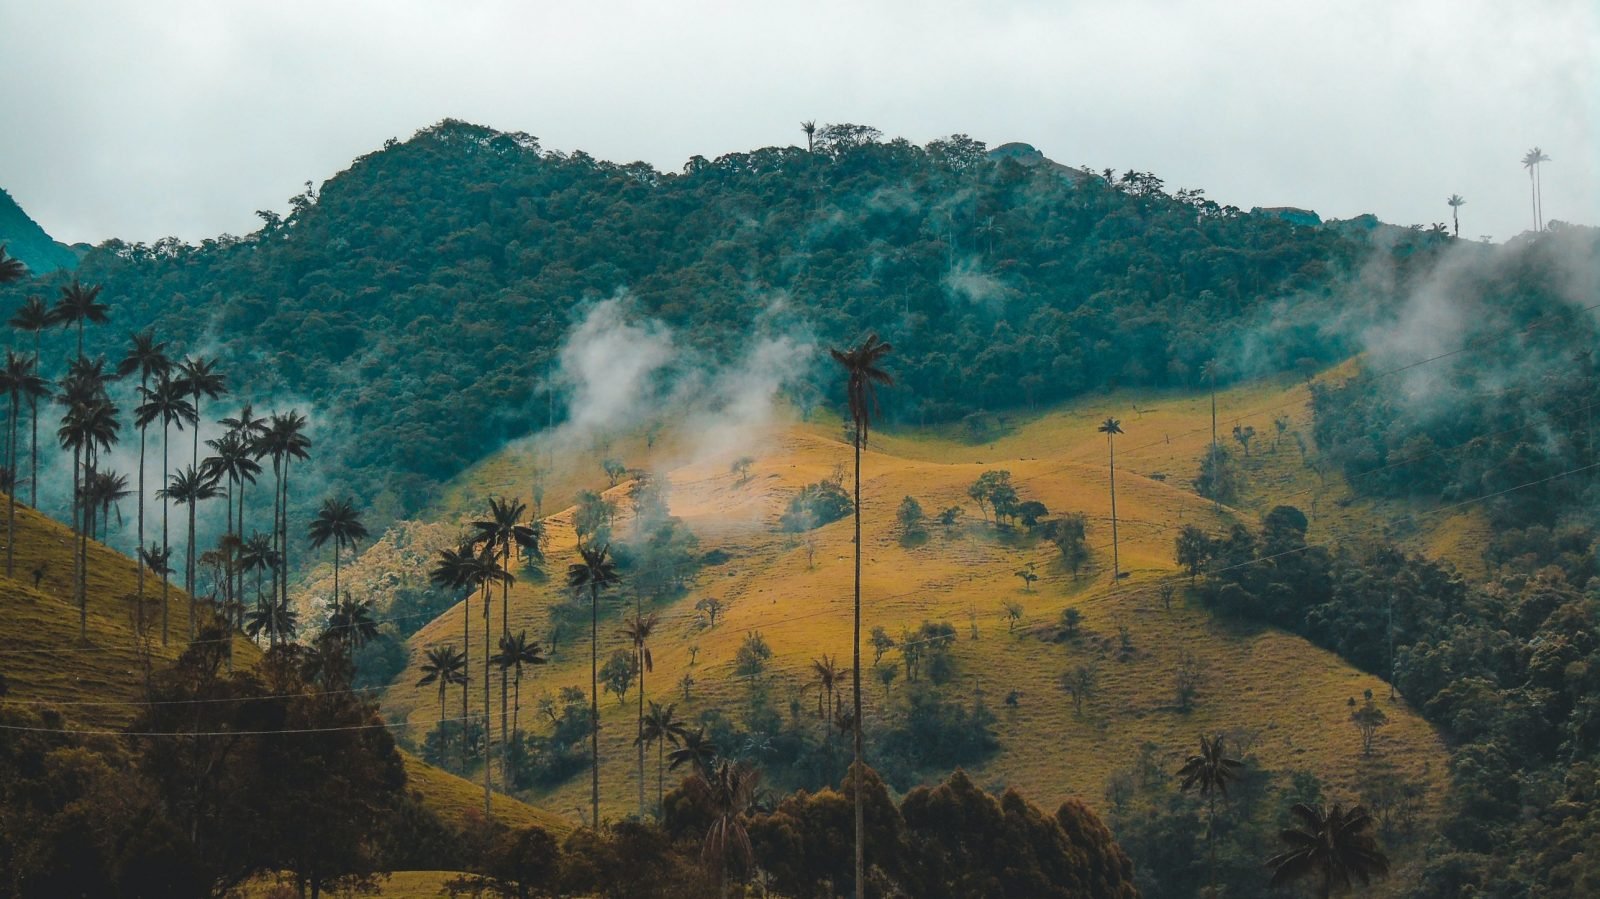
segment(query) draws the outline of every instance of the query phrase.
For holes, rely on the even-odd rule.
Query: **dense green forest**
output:
[[[1058,400],[1113,385],[1198,386],[1204,361],[1222,359],[1229,378],[1345,356],[1352,345],[1321,325],[1369,251],[1362,230],[1306,227],[1216,204],[1194,190],[1167,191],[1157,176],[1133,171],[1103,177],[1048,164],[1027,166],[960,135],[920,147],[857,125],[821,128],[813,151],[782,146],[691,161],[677,174],[541,149],[535,137],[447,121],[357,160],[348,170],[294,198],[287,216],[262,210],[260,231],[187,245],[172,238],[149,245],[107,241],[84,258],[77,276],[104,287],[115,325],[90,334],[90,353],[119,354],[128,329],[151,326],[177,343],[223,356],[235,393],[310,401],[341,446],[322,443],[329,476],[350,485],[383,518],[418,506],[431,488],[503,441],[541,427],[563,399],[544,396],[560,343],[585,303],[628,290],[639,313],[673,325],[710,358],[732,353],[778,304],[784,324],[839,345],[873,328],[896,346],[898,391],[885,398],[888,421],[933,422]],[[17,299],[42,287],[37,281],[12,290]],[[1443,236],[1415,234],[1419,245],[1440,244]],[[817,390],[801,389],[800,403],[815,402]]]

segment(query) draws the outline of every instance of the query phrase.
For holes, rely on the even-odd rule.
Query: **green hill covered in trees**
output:
[[[51,238],[17,203],[6,190],[0,189],[0,244],[6,247],[8,255],[19,260],[36,276],[63,269],[73,269],[79,258],[72,250]]]

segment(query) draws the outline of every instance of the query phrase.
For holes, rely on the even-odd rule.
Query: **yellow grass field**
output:
[[[1176,578],[1172,539],[1185,523],[1219,534],[1235,519],[1252,524],[1280,501],[1315,513],[1308,539],[1315,542],[1371,537],[1409,513],[1418,526],[1394,533],[1409,548],[1473,566],[1481,523],[1469,510],[1429,517],[1426,509],[1353,500],[1339,473],[1305,466],[1291,434],[1299,431],[1315,461],[1306,385],[1284,380],[1219,393],[1217,430],[1246,473],[1240,508],[1217,507],[1193,493],[1191,481],[1210,438],[1210,396],[1117,393],[1014,420],[1000,439],[973,446],[949,431],[876,432],[863,460],[864,634],[878,624],[894,635],[927,619],[955,624],[962,691],[977,691],[999,716],[1002,750],[972,773],[980,784],[1013,784],[1042,806],[1076,795],[1099,807],[1108,778],[1148,742],[1176,766],[1202,732],[1230,731],[1253,740],[1252,750],[1269,767],[1313,771],[1336,796],[1352,797],[1362,752],[1345,703],[1367,689],[1386,697],[1389,686],[1301,639],[1272,629],[1233,629],[1179,600],[1164,610],[1156,588]],[[710,707],[742,708],[747,687],[732,675],[732,659],[745,633],[759,629],[774,651],[771,677],[779,709],[808,686],[810,661],[826,652],[849,663],[852,527],[848,518],[815,531],[814,566],[798,538],[778,532],[776,519],[795,490],[850,464],[837,420],[781,426],[747,451],[756,461],[746,481],[729,471],[733,455],[681,462],[665,437],[651,454],[638,439],[617,438],[609,454],[670,479],[670,507],[699,537],[702,550],[722,549],[730,560],[703,568],[688,593],[656,607],[662,617],[647,685],[651,698],[675,700],[690,719]],[[1039,499],[1054,512],[1080,511],[1091,521],[1092,568],[1078,579],[1061,569],[1052,545],[997,533],[966,495],[967,485],[987,469],[1008,469],[1023,499]],[[569,500],[576,487],[605,488],[596,455],[562,467],[545,503],[550,540],[546,579],[519,581],[511,590],[511,628],[542,636],[576,546]],[[612,818],[637,811],[633,693],[624,706],[602,694],[602,814]],[[1436,799],[1446,781],[1443,740],[1401,700],[1377,740],[1382,759],[1428,782]],[[385,713],[409,720],[418,736],[439,716],[434,693],[413,688],[425,648],[463,640],[460,606],[428,624],[411,639],[410,665],[384,697]],[[438,514],[452,525],[494,495],[528,495],[532,457],[512,449],[476,467],[452,491]],[[523,684],[523,722],[538,694],[571,685],[589,690],[586,633],[567,636],[552,662]],[[1046,643],[1027,631],[1056,621],[1068,606],[1080,609],[1087,630],[1114,643],[1120,627],[1128,628],[1136,651],[1119,662],[1093,638],[1069,644]],[[965,507],[963,523],[951,532],[931,523],[926,543],[903,547],[894,510],[910,494],[931,515],[952,504]],[[1095,428],[1108,415],[1122,420],[1116,463],[1121,567],[1129,576],[1113,585],[1106,439]],[[1080,717],[1060,685],[1060,675],[1083,662],[1099,663],[1100,690]],[[1174,708],[1174,672],[1186,652],[1206,671],[1198,703],[1188,714]],[[588,777],[529,799],[560,814],[579,815],[588,808]],[[601,659],[623,645],[621,603],[602,598]],[[887,714],[884,691],[875,680],[864,684],[868,728]],[[705,628],[692,606],[703,597],[717,597],[727,609],[714,628]],[[473,601],[472,684],[481,685],[482,620]],[[1230,436],[1235,422],[1257,430],[1248,459]],[[1007,599],[1024,605],[1023,624],[1010,634],[1001,610]],[[625,482],[607,493],[621,506],[618,529],[625,538],[629,516]],[[1042,577],[1029,591],[1014,573],[1030,562]],[[674,686],[686,671],[697,683],[688,702]],[[468,703],[481,710],[481,686],[472,687]],[[1286,418],[1286,431],[1273,447],[1277,418]]]
[[[135,636],[137,571],[132,560],[99,544],[90,543],[88,591],[88,644],[79,641],[78,609],[72,601],[73,537],[68,528],[19,504],[14,578],[4,577],[4,546],[0,546],[0,670],[10,689],[0,704],[44,704],[61,710],[72,729],[113,729],[123,727],[136,716],[142,696],[146,658]],[[482,788],[405,755],[409,786],[445,819],[459,822],[465,814],[481,814]],[[171,641],[163,646],[160,630],[160,580],[147,575],[146,622],[151,670],[170,665],[183,649],[188,633],[188,601],[180,589],[171,589],[168,610]],[[559,834],[571,829],[566,821],[505,797],[497,797],[498,815],[510,824],[539,824]],[[237,665],[253,664],[261,656],[256,646],[240,635],[233,640]],[[46,572],[35,590],[31,572],[42,563]]]

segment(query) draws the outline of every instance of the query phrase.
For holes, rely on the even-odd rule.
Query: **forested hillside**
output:
[[[983,144],[960,135],[921,147],[849,124],[822,128],[813,151],[783,146],[690,161],[679,174],[541,149],[534,137],[447,121],[357,160],[348,170],[293,199],[287,216],[264,211],[259,232],[191,244],[107,242],[84,259],[79,276],[104,286],[115,324],[91,334],[92,351],[119,352],[128,329],[151,325],[180,344],[222,354],[235,386],[259,397],[292,393],[350,436],[334,472],[383,514],[415,507],[433,485],[510,438],[564,415],[562,396],[546,396],[558,346],[583,303],[628,290],[639,312],[676,328],[710,357],[731,352],[757,327],[790,329],[838,344],[874,328],[896,346],[898,390],[886,400],[889,421],[938,422],[993,410],[1051,402],[1112,385],[1198,386],[1205,360],[1223,360],[1223,379],[1347,354],[1350,342],[1323,327],[1323,312],[1352,302],[1342,293],[1367,252],[1363,239],[1219,206],[1196,191],[1167,192],[1157,176],[1131,171],[1108,179],[988,157]],[[1440,234],[1416,234],[1419,247],[1443,243]]]

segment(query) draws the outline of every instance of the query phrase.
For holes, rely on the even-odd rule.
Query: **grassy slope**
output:
[[[4,578],[3,554],[0,558],[0,670],[11,690],[1,703],[48,703],[61,709],[74,727],[94,729],[123,727],[135,714],[133,703],[141,700],[144,665],[135,638],[133,597],[137,590],[137,573],[133,561],[95,542],[89,546],[89,644],[78,641],[78,610],[72,602],[72,535],[67,528],[19,504],[17,514],[16,578]],[[446,819],[458,821],[471,810],[481,810],[481,788],[406,755],[409,786]],[[159,635],[160,581],[147,577],[147,622],[153,622],[150,662],[156,668],[171,664],[182,650],[187,631],[188,607],[182,590],[172,590],[169,608],[171,643],[163,648]],[[496,804],[501,819],[514,824],[537,823],[560,833],[571,829],[569,822],[501,796]],[[259,657],[259,649],[242,637],[234,638],[238,664],[251,664]],[[47,568],[38,590],[32,587],[31,571],[42,562]]]
[[[1257,429],[1242,508],[1215,510],[1188,486],[1209,438],[1209,398],[1202,396],[1127,394],[1097,397],[1018,423],[1007,436],[979,447],[925,432],[876,436],[864,464],[865,628],[881,624],[893,635],[926,619],[949,619],[962,635],[954,654],[1001,718],[1003,750],[974,773],[982,784],[1015,784],[1043,805],[1077,794],[1097,805],[1108,777],[1145,741],[1159,746],[1175,763],[1204,729],[1253,730],[1257,752],[1269,766],[1313,770],[1338,794],[1349,795],[1362,760],[1345,701],[1367,689],[1386,696],[1388,686],[1300,639],[1274,630],[1230,630],[1199,609],[1163,610],[1154,588],[1173,573],[1172,538],[1184,522],[1219,532],[1233,516],[1252,522],[1277,500],[1317,510],[1311,541],[1360,536],[1396,510],[1350,499],[1341,479],[1330,473],[1325,487],[1301,462],[1291,438],[1272,451],[1273,417],[1283,415],[1310,441],[1306,387],[1280,382],[1231,391],[1219,396],[1219,431],[1226,437],[1236,419]],[[746,631],[759,628],[772,646],[778,703],[805,687],[808,660],[826,652],[849,659],[851,577],[849,520],[820,529],[814,569],[797,541],[774,532],[775,518],[794,489],[825,476],[851,454],[833,425],[788,426],[759,449],[750,481],[738,484],[722,458],[671,468],[672,508],[700,537],[703,549],[724,548],[733,560],[703,571],[690,593],[659,607],[665,624],[655,644],[651,696],[669,691],[691,717],[712,706],[739,709],[746,689],[731,676],[731,660]],[[964,489],[985,468],[1008,468],[1024,497],[1090,516],[1095,568],[1079,580],[1060,570],[1051,547],[1001,537],[980,521]],[[624,815],[635,806],[633,701],[602,697],[602,813]],[[1432,730],[1401,701],[1378,739],[1381,758],[1442,788],[1446,747]],[[1065,647],[1006,632],[1000,604],[1010,598],[1024,604],[1027,625],[1054,621],[1068,605],[1082,610],[1087,629],[1114,642],[1119,624],[1130,628],[1137,651],[1133,660],[1118,663],[1089,640]],[[574,545],[570,508],[551,516],[550,581],[520,581],[512,590],[512,625],[540,635]],[[412,641],[411,666],[386,696],[385,708],[425,727],[438,715],[433,694],[411,688],[425,646],[462,641],[460,607],[427,625]],[[910,549],[900,546],[893,511],[908,493],[931,512],[955,503],[967,507],[967,525]],[[1108,414],[1124,422],[1117,465],[1122,568],[1132,575],[1114,587],[1109,578],[1109,514],[1104,439],[1094,428]],[[526,493],[527,459],[509,453],[478,468],[456,491],[457,512],[492,492]],[[587,635],[566,638],[553,663],[524,686],[524,718],[539,691],[588,684]],[[1432,521],[1407,543],[1470,564],[1475,520],[1470,513]],[[1182,652],[1191,651],[1209,672],[1197,707],[1186,715],[1173,708],[1173,676]],[[1092,659],[1100,663],[1101,692],[1079,718],[1058,684],[1061,673]],[[578,778],[538,800],[549,808],[575,811],[587,805],[587,778]],[[603,613],[601,658],[622,645],[619,603],[613,598]],[[704,595],[724,600],[728,612],[713,630],[701,630],[691,607]],[[883,691],[874,681],[865,686],[869,725],[882,715]],[[1044,578],[1026,593],[1013,572],[1031,560]],[[699,683],[690,702],[670,688],[687,669]],[[480,619],[474,607],[474,684],[479,684]],[[612,452],[635,466],[647,465],[645,453]],[[969,638],[968,609],[977,610],[978,639]],[[1015,709],[1000,702],[1013,689],[1020,694]],[[689,668],[689,645],[699,645],[698,665]]]

